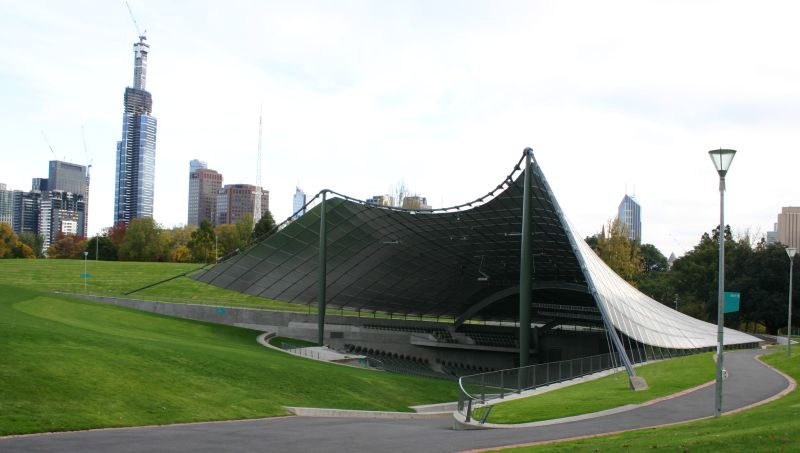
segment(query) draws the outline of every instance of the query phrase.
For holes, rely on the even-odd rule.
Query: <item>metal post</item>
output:
[[[95,260],[98,261],[99,259],[99,236],[96,235],[95,239],[96,241],[96,251]]]
[[[519,285],[520,289],[519,310],[519,367],[524,369],[528,364],[530,345],[532,289],[532,270],[531,217],[531,165],[532,149],[527,147],[524,151],[525,155],[525,166],[521,230],[521,255]],[[524,373],[520,373],[520,379],[522,379]]]
[[[791,357],[791,344],[792,306],[792,290],[793,268],[793,260],[794,256],[790,254],[790,263],[789,286],[789,299],[788,316],[787,339],[787,353],[788,357]]]
[[[87,269],[87,265],[88,251],[84,251],[84,276],[83,274],[84,280],[84,294],[87,294],[87,280],[88,276]]]
[[[326,228],[326,197],[327,191],[323,189],[320,213],[319,246],[319,253],[318,304],[318,345],[324,346],[324,328],[326,308],[326,287],[327,283],[326,278],[327,251]]]
[[[724,224],[724,203],[725,181],[724,176],[720,176],[719,188],[720,194],[720,214],[719,237],[718,303],[717,317],[718,329],[717,361],[716,368],[715,403],[715,416],[721,416],[722,410],[723,367],[724,345],[723,337],[724,325],[724,255],[725,249]]]

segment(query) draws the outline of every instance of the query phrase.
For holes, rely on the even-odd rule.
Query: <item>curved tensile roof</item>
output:
[[[393,313],[403,315],[452,316],[460,323],[468,319],[518,320],[519,305],[520,245],[524,188],[522,159],[507,178],[485,197],[458,207],[434,210],[414,210],[377,206],[340,195],[325,201],[327,233],[327,306],[361,311]],[[686,349],[716,345],[716,326],[681,314],[640,293],[610,270],[574,231],[559,208],[539,166],[533,160],[531,184],[533,271],[533,322],[567,321],[571,323],[602,325],[603,315],[620,331],[639,342],[653,346]],[[318,205],[251,247],[219,263],[195,278],[211,284],[257,296],[305,304],[317,303],[320,215],[323,204]],[[729,331],[725,344],[751,343],[759,340],[736,331]]]

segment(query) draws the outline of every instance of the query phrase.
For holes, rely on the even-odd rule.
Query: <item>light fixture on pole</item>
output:
[[[724,250],[725,238],[724,207],[725,177],[734,157],[736,151],[731,149],[717,149],[708,152],[719,175],[720,207],[719,239],[719,263],[718,286],[718,308],[717,313],[718,335],[716,372],[715,401],[715,416],[720,416],[722,412],[723,365],[723,357],[724,343],[723,339],[724,323]]]
[[[787,247],[786,251],[790,259],[789,287],[789,297],[788,316],[787,339],[787,355],[791,358],[791,342],[792,310],[792,291],[793,269],[793,259],[796,253],[796,248],[792,247]]]

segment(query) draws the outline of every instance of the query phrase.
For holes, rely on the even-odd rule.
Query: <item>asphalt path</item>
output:
[[[714,411],[714,385],[683,395],[620,413],[565,423],[530,428],[457,431],[452,429],[453,419],[417,420],[389,420],[354,418],[332,418],[288,417],[240,421],[202,423],[134,428],[111,429],[0,438],[0,452],[140,452],[144,451],[177,452],[263,451],[333,452],[354,451],[387,452],[450,452],[577,437],[662,425],[711,416]],[[748,406],[776,395],[790,385],[787,379],[754,359],[760,349],[725,353],[725,367],[730,372],[724,386],[723,412]]]

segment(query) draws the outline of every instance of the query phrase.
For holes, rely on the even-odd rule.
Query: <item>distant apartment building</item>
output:
[[[80,197],[81,204],[81,214],[85,218],[79,225],[79,229],[74,234],[84,237],[88,237],[89,178],[86,166],[60,161],[49,161],[49,175],[48,179],[39,179],[39,187],[46,185],[46,189],[37,189],[43,192],[60,192],[73,194]],[[36,179],[34,179],[33,186],[36,186]],[[78,206],[70,203],[68,206]]]
[[[293,203],[292,212],[295,219],[301,216],[305,213],[305,208],[307,197],[305,192],[298,186],[296,186],[296,190],[293,199]]]
[[[43,253],[55,241],[60,233],[86,237],[88,233],[88,208],[89,178],[86,166],[59,161],[49,161],[49,178],[32,178],[30,191],[0,189],[0,222],[10,223],[15,234],[32,233],[43,237]]]
[[[394,198],[389,195],[376,195],[371,198],[366,200],[366,203],[379,206],[394,206]]]
[[[628,239],[641,244],[642,225],[641,224],[641,207],[635,198],[626,194],[620,204],[618,210],[618,218],[625,228],[627,233]]]
[[[86,225],[86,205],[82,195],[58,190],[43,192],[39,204],[38,233],[43,239],[43,250],[46,251],[48,247],[58,239],[59,234],[71,234],[85,237]]]
[[[218,190],[216,208],[216,220],[215,225],[232,224],[242,219],[248,214],[253,217],[254,222],[260,221],[260,216],[256,217],[256,196],[260,196],[261,213],[266,212],[269,208],[269,192],[253,185],[247,184],[229,184]]]
[[[193,159],[190,163],[189,185],[188,216],[187,224],[198,226],[203,220],[207,220],[213,224],[215,224],[217,217],[217,197],[223,183],[223,176],[215,170],[208,169],[206,163]]]
[[[777,235],[777,241],[789,247],[800,248],[800,207],[783,207],[780,214],[778,214]]]
[[[39,234],[39,222],[40,204],[43,191],[33,190],[27,192],[16,190],[13,193],[13,220],[12,227],[15,233],[19,235],[26,232],[35,234]]]
[[[5,223],[13,228],[14,208],[14,192],[6,189],[6,185],[1,183],[0,184],[0,223]]]
[[[416,195],[412,196],[407,196],[403,198],[402,207],[408,209],[431,209],[431,206],[427,204],[427,198]]]

